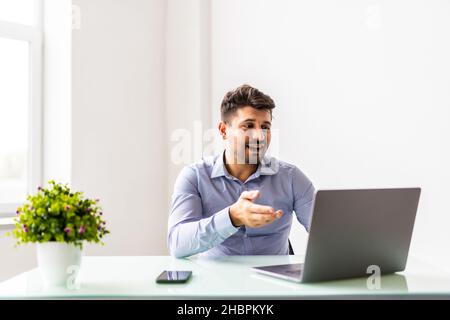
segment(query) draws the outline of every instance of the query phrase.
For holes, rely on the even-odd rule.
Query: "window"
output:
[[[41,181],[41,100],[42,66],[42,29],[40,25],[40,10],[42,6],[40,0],[0,0],[0,217],[11,216],[19,205],[26,199],[26,195],[34,190]]]

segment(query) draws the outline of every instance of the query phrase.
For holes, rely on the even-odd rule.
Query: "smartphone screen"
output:
[[[166,271],[168,270],[164,271],[157,277],[156,282],[159,283],[183,283],[187,281],[190,277],[192,273],[191,271]]]

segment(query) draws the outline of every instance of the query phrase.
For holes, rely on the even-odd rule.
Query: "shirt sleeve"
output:
[[[292,185],[294,197],[294,210],[298,220],[305,228],[309,233],[311,222],[314,198],[315,196],[315,189],[313,183],[307,178],[305,174],[295,167],[293,171],[292,178]]]
[[[171,255],[178,258],[190,256],[207,250],[219,244],[232,235],[238,230],[232,223],[229,214],[229,206],[219,211],[207,218],[203,218],[203,210],[201,197],[198,191],[197,175],[195,169],[191,167],[185,167],[181,172],[176,180],[172,197],[171,211],[168,224],[168,245]]]

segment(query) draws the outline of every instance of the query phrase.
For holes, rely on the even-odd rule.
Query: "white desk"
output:
[[[437,298],[450,299],[450,273],[410,257],[405,271],[397,274],[381,276],[381,290],[367,289],[367,278],[335,281],[312,284],[299,284],[255,273],[250,268],[254,266],[303,262],[303,256],[231,256],[214,260],[202,258],[177,259],[166,256],[143,256],[139,257],[83,257],[82,266],[79,277],[81,286],[77,291],[64,288],[44,288],[38,270],[34,269],[14,277],[0,284],[0,298],[5,299],[28,298],[115,298],[174,299],[281,299],[342,298]],[[174,270],[193,270],[193,276],[186,284],[156,284],[155,279],[163,269]]]

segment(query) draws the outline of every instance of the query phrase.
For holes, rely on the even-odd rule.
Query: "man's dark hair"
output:
[[[233,90],[228,92],[224,97],[222,101],[221,108],[221,119],[226,122],[233,113],[238,109],[246,106],[250,106],[256,109],[269,111],[272,118],[272,111],[275,107],[274,101],[267,95],[257,89],[250,86],[251,85],[244,84]]]

